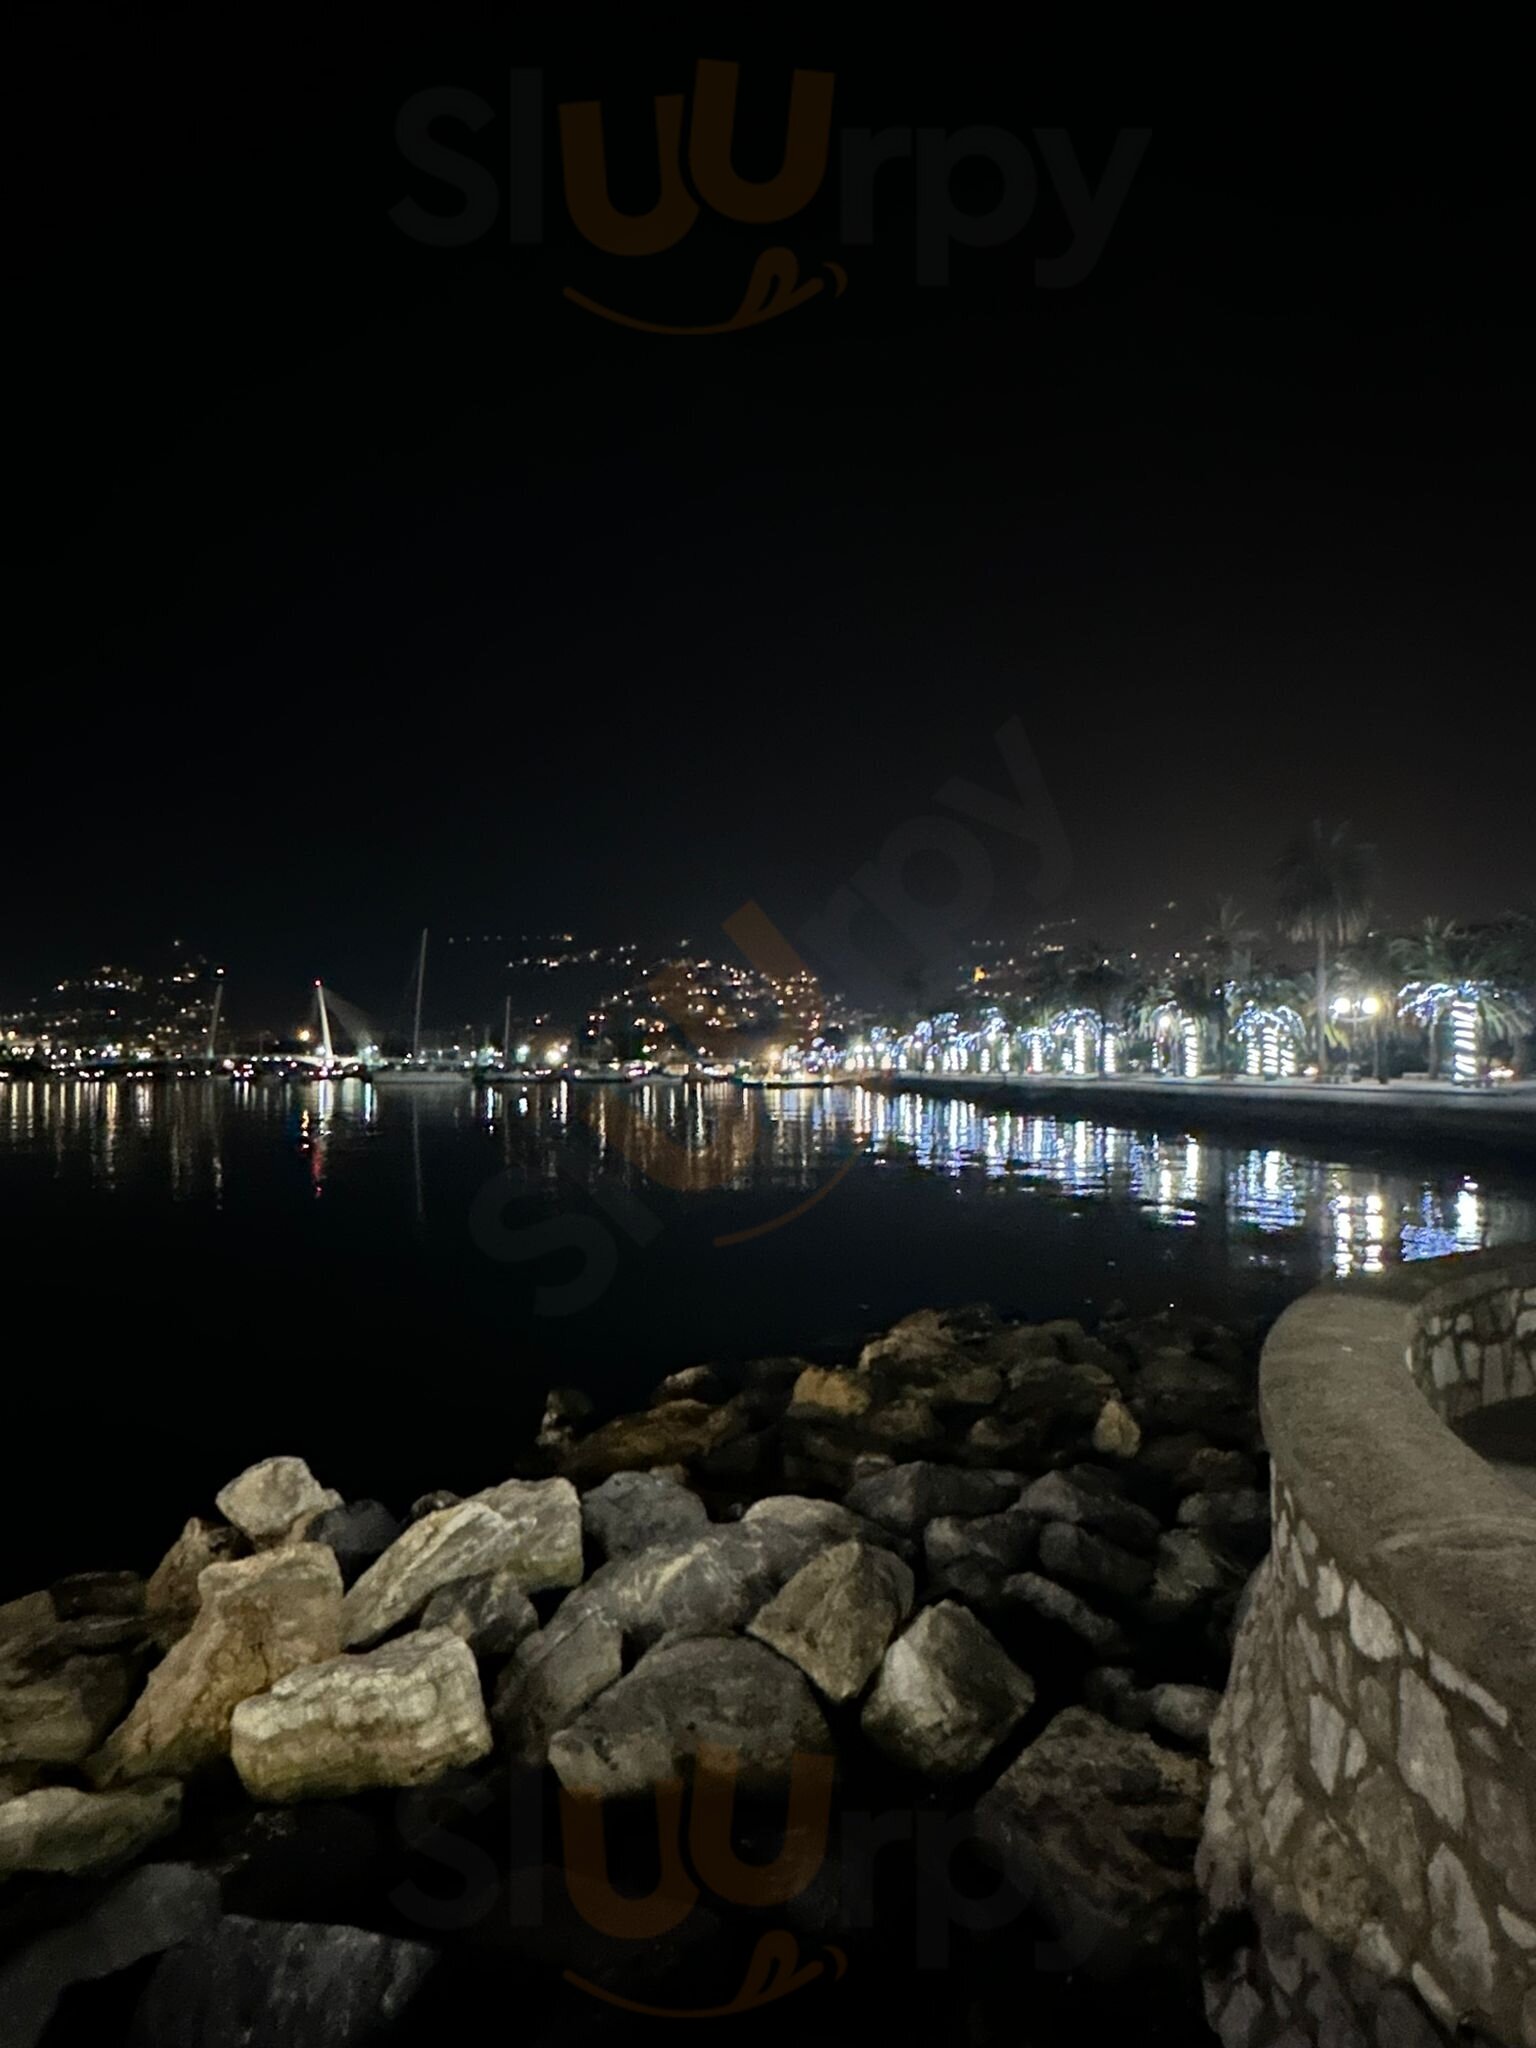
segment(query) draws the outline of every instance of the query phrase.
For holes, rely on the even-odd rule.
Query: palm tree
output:
[[[1347,824],[1330,828],[1316,820],[1306,831],[1297,834],[1282,850],[1274,866],[1278,911],[1288,937],[1312,941],[1315,947],[1316,1039],[1320,1078],[1328,1077],[1328,970],[1330,945],[1346,945],[1366,929],[1369,887],[1374,869],[1374,852],[1356,840]]]
[[[1234,996],[1253,980],[1253,951],[1261,935],[1246,923],[1246,912],[1228,895],[1218,897],[1205,941],[1217,979],[1216,995],[1219,999],[1210,1010],[1216,1032],[1216,1062],[1218,1074],[1225,1079],[1228,1067],[1228,1048]]]
[[[1441,1024],[1462,975],[1464,934],[1454,922],[1428,916],[1415,931],[1392,942],[1391,957],[1405,980],[1397,993],[1398,1015],[1416,1017],[1428,1032],[1428,1068],[1430,1080],[1438,1079],[1440,1070]]]
[[[1128,976],[1107,957],[1078,969],[1072,976],[1072,995],[1081,1007],[1093,1013],[1098,1022],[1096,1065],[1099,1076],[1105,1073],[1105,1053],[1110,1010],[1118,1005],[1128,986]]]

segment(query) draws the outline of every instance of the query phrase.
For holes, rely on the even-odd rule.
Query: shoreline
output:
[[[1446,1083],[1181,1080],[1135,1077],[877,1075],[862,1077],[859,1084],[886,1094],[910,1092],[967,1101],[982,1106],[1079,1115],[1091,1108],[1095,1121],[1155,1125],[1173,1120],[1187,1131],[1332,1139],[1342,1136],[1382,1143],[1429,1138],[1536,1156],[1536,1082],[1523,1082],[1473,1090]]]

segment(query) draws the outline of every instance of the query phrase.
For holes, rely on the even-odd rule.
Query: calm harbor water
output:
[[[1135,1130],[857,1089],[745,1092],[728,1085],[450,1090],[339,1085],[0,1081],[0,1187],[13,1328],[8,1419],[26,1439],[41,1491],[50,1472],[72,1502],[66,1557],[49,1565],[141,1563],[241,1464],[279,1450],[307,1454],[325,1484],[401,1502],[436,1485],[465,1490],[505,1476],[554,1382],[582,1384],[606,1408],[631,1403],[674,1366],[784,1352],[835,1353],[920,1305],[989,1300],[1011,1314],[1093,1316],[1116,1297],[1138,1312],[1174,1301],[1239,1319],[1267,1318],[1321,1276],[1536,1237],[1536,1176],[1528,1166],[1462,1168],[1451,1154],[1333,1158],[1291,1146],[1200,1142],[1179,1129]]]

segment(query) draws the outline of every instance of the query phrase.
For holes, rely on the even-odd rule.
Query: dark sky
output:
[[[1071,110],[997,62],[872,64],[803,39],[761,56],[724,44],[603,61],[522,45],[402,42],[389,57],[307,17],[263,16],[242,45],[203,9],[27,14],[21,61],[60,84],[21,114],[34,177],[11,243],[22,666],[6,693],[8,913],[0,993],[179,934],[230,964],[232,1011],[278,1012],[317,972],[365,998],[399,990],[419,926],[704,940],[749,897],[804,949],[817,909],[958,778],[1008,792],[997,730],[1018,720],[1059,820],[1065,865],[1044,903],[1031,860],[992,834],[982,929],[1014,934],[1040,915],[1069,916],[1118,943],[1174,898],[1191,924],[1221,889],[1262,910],[1276,845],[1311,815],[1349,819],[1381,848],[1383,915],[1486,914],[1531,893],[1531,173],[1517,132],[1354,110],[1348,123],[1234,106],[1229,120],[1160,114],[1155,99]],[[744,58],[737,168],[765,177],[779,161],[791,67],[834,72],[833,129],[1004,127],[1030,151],[1042,192],[1023,227],[995,247],[955,247],[946,284],[914,281],[923,206],[908,170],[880,174],[872,246],[847,241],[839,159],[802,213],[770,226],[701,219],[670,251],[609,256],[576,235],[560,188],[556,104],[601,99],[616,199],[639,211],[655,194],[651,96],[690,90],[695,55]],[[399,200],[450,212],[462,199],[399,154],[396,113],[425,87],[460,86],[493,109],[481,134],[441,130],[508,189],[510,64],[543,65],[544,240],[514,246],[507,217],[461,248],[424,247],[389,218]],[[1097,263],[1079,284],[1047,290],[1034,275],[1070,238],[1034,129],[1056,120],[1093,181],[1128,123],[1151,134]],[[706,336],[635,333],[569,303],[561,288],[670,326],[725,320],[769,246],[791,247],[805,276],[839,262],[848,284],[754,329]],[[958,201],[984,212],[999,200],[998,174],[972,164],[955,175]]]

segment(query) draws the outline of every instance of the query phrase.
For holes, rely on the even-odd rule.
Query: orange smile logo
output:
[[[834,1764],[830,1756],[798,1753],[792,1759],[783,1844],[771,1862],[749,1863],[738,1855],[732,1843],[732,1817],[739,1761],[735,1752],[701,1743],[696,1759],[687,1829],[689,1870],[683,1856],[684,1785],[671,1779],[655,1786],[659,1872],[655,1889],[645,1898],[619,1892],[608,1875],[602,1798],[560,1791],[565,1881],[574,1908],[600,1934],[637,1943],[653,1942],[684,1924],[705,1890],[727,1904],[761,1910],[789,1902],[807,1889],[825,1864],[829,1837]],[[793,1933],[775,1929],[760,1936],[733,1997],[708,2007],[674,2008],[644,2003],[605,1988],[568,1969],[564,1976],[574,1987],[627,2011],[659,2018],[721,2018],[758,2010],[818,1981],[838,1981],[847,1967],[846,1953],[830,1943],[821,1953],[804,1959]]]

